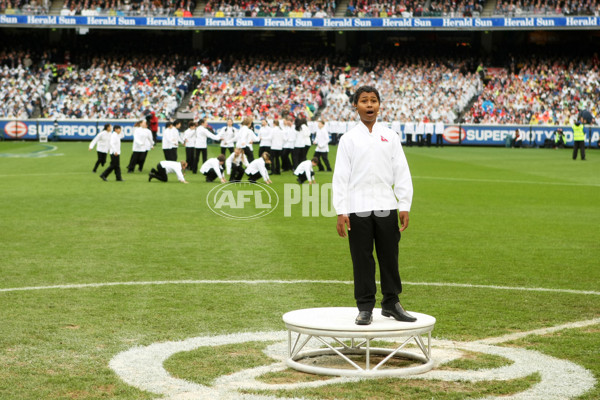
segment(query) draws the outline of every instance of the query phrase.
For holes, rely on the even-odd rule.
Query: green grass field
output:
[[[352,273],[347,241],[337,236],[333,217],[303,217],[297,206],[287,218],[282,205],[262,219],[234,220],[215,215],[206,205],[206,195],[217,185],[206,183],[201,175],[188,175],[189,184],[148,182],[146,173],[123,174],[125,182],[104,182],[91,172],[96,152],[87,152],[87,143],[0,142],[0,229],[2,240],[0,278],[0,399],[150,399],[163,397],[128,384],[108,366],[114,356],[135,347],[193,338],[241,333],[285,331],[281,316],[291,310],[315,307],[353,306]],[[437,317],[433,338],[467,342],[588,320],[583,326],[539,333],[501,343],[500,347],[526,349],[578,365],[600,380],[600,152],[589,150],[587,162],[573,161],[569,150],[482,148],[405,148],[415,189],[409,229],[401,237],[400,272],[405,283],[402,301],[406,308]],[[251,341],[234,345],[207,346],[173,355],[163,365],[170,375],[217,390],[214,398],[243,398],[454,399],[515,396],[547,381],[545,374],[527,373],[514,379],[471,382],[396,378],[335,383],[312,388],[262,389],[218,392],[218,377],[274,362],[262,350],[272,342]],[[510,364],[508,360],[474,352],[439,368],[466,372]],[[260,377],[263,383],[291,383],[323,379],[287,369]],[[273,178],[273,188],[283,199],[284,185],[296,182],[290,172]],[[145,165],[146,172],[162,159],[162,151],[154,149]],[[589,400],[600,398],[600,382],[578,397]],[[316,180],[321,184],[331,182],[332,173],[319,173]],[[123,170],[129,159],[131,144],[124,144]],[[167,398],[190,398],[173,392]]]

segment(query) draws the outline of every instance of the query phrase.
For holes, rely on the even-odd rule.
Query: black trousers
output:
[[[412,138],[412,134],[406,134],[406,146],[411,147],[413,143]]]
[[[293,166],[290,160],[290,153],[291,155],[293,149],[289,148],[284,148],[282,151],[282,166],[281,166],[283,171],[287,171],[293,169]]]
[[[226,155],[227,150],[229,150],[229,153],[232,154],[234,150],[234,148],[232,147],[222,147],[220,148],[221,150],[221,154]]]
[[[97,160],[93,169],[93,172],[96,172],[99,165],[104,166],[106,162],[107,157],[107,153],[97,151]]]
[[[114,171],[115,172],[116,180],[120,181],[121,180],[122,180],[120,164],[120,155],[115,155],[111,154],[111,158],[109,167],[100,175],[104,176],[106,179],[110,173]]]
[[[302,174],[297,175],[297,179],[298,183],[302,184],[303,183],[308,180],[308,178],[305,172],[301,173]],[[315,175],[313,173],[313,179]]]
[[[177,149],[178,148],[174,148],[170,149],[163,149],[164,157],[165,155],[165,160],[170,161],[177,161],[178,154]]]
[[[168,175],[165,168],[163,168],[158,162],[156,169],[153,168],[150,173],[150,176],[164,182],[168,182]]]
[[[187,169],[192,170],[194,169],[195,163],[195,150],[197,150],[193,147],[186,147],[186,161],[188,165]]]
[[[318,167],[319,171],[323,171],[325,169],[321,160],[322,158],[328,172],[332,170],[328,159],[328,152],[323,152],[315,151],[314,156],[318,158]]]
[[[143,164],[145,160],[146,154],[146,152],[133,152],[131,156],[129,164],[127,168],[128,172],[133,172],[137,164],[139,171],[142,171]]]
[[[271,150],[272,154],[272,161],[271,165],[272,173],[276,174],[280,174],[281,172],[281,156],[282,150]]]
[[[247,158],[249,163],[253,161],[254,160],[254,156],[253,152],[250,148],[246,147],[244,147],[243,151]]]
[[[398,301],[398,295],[402,292],[402,287],[398,269],[398,246],[401,235],[399,230],[397,210],[385,210],[357,214],[353,213],[349,215],[351,229],[348,233],[354,276],[354,294],[359,311],[372,311],[375,305],[377,290],[375,280],[376,273],[373,252],[374,246],[379,266],[381,282],[381,290],[383,295],[382,306],[391,307]]]
[[[573,149],[573,153],[572,157],[574,161],[575,160],[577,159],[578,150],[582,151],[581,152],[581,160],[585,160],[585,141],[574,141]]]
[[[436,148],[439,144],[439,146],[443,147],[443,135],[440,133],[436,133]]]
[[[236,181],[240,181],[243,177],[245,169],[244,168],[242,164],[241,163],[238,165],[232,164],[230,177],[229,182]]]
[[[202,163],[206,162],[207,158],[207,148],[195,148],[195,156],[194,161],[195,163],[193,169],[192,168],[193,173],[197,173],[199,167],[200,159],[200,154],[202,154]]]
[[[255,182],[259,179],[261,178],[261,174],[258,172],[254,174],[247,174],[248,178],[249,181],[254,183]]]
[[[305,157],[303,157],[305,149],[304,147],[296,147],[293,149],[292,156],[293,169],[297,168],[297,167],[301,162],[305,160]]]
[[[427,147],[430,147],[432,142],[432,134],[426,134],[426,143]]]

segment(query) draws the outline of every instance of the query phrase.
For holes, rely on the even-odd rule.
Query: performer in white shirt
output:
[[[142,120],[135,123],[133,131],[133,138],[132,153],[127,170],[128,174],[134,172],[135,166],[137,165],[140,172],[142,171],[147,152],[153,147],[154,143],[152,139],[152,135],[150,130],[146,128],[146,120]]]
[[[297,177],[297,183],[301,184],[307,181],[311,184],[316,182],[314,173],[313,169],[318,163],[318,158],[313,156],[312,160],[306,160],[300,163],[298,167],[295,169],[294,173]]]
[[[413,135],[415,131],[415,123],[413,122],[406,122],[404,126],[404,131],[406,138],[406,146],[410,147],[413,143]]]
[[[296,137],[296,131],[293,125],[293,120],[291,116],[289,116],[283,121],[284,141],[282,153],[282,164],[281,166],[283,171],[293,170],[293,164],[292,159],[293,153]]]
[[[261,127],[258,135],[260,139],[259,150],[259,154],[263,154],[265,151],[268,152],[272,159],[271,147],[272,137],[272,128],[266,119],[261,121]]]
[[[175,124],[171,122],[167,122],[165,130],[163,132],[162,143],[162,147],[165,158],[168,161],[177,161],[177,154],[178,144],[180,140],[178,127],[182,124],[177,120]]]
[[[96,135],[89,145],[89,152],[96,146],[97,154],[97,160],[94,166],[93,171],[95,173],[99,165],[104,166],[106,162],[107,154],[109,150],[110,138],[112,127],[110,124],[105,124],[104,129]]]
[[[316,147],[314,155],[318,160],[318,165],[319,171],[324,171],[325,169],[321,161],[322,158],[328,172],[332,171],[328,158],[329,146],[330,138],[324,122],[321,119],[318,123],[318,127],[315,138],[314,143]]]
[[[193,171],[195,166],[196,161],[195,156],[195,150],[196,132],[197,124],[193,121],[188,122],[188,129],[184,133],[184,143],[186,151],[186,156],[187,168]]]
[[[294,146],[292,160],[293,158],[293,168],[295,169],[302,161],[306,160],[307,147],[306,146],[306,138],[308,138],[310,144],[310,132],[308,127],[306,123],[306,119],[302,117],[296,117],[294,123],[296,132],[296,136]]]
[[[206,177],[206,182],[212,182],[218,177],[222,183],[226,182],[223,175],[223,166],[225,162],[225,156],[222,154],[215,158],[211,158],[204,162],[200,169],[200,173],[204,174]]]
[[[435,124],[435,125],[436,147],[440,146],[443,147],[443,134],[445,129],[444,124],[440,116],[440,118]]]
[[[270,158],[268,153],[264,152],[261,157],[251,162],[248,166],[245,171],[249,181],[254,183],[262,176],[265,183],[269,184],[273,183],[272,182],[269,177],[267,169],[265,164],[270,164]]]
[[[371,323],[377,289],[375,281],[375,262],[372,247],[376,247],[381,279],[382,303],[382,316],[391,316],[400,321],[412,322],[416,320],[401,307],[398,296],[402,289],[398,268],[398,245],[402,232],[408,227],[413,191],[411,176],[399,136],[393,131],[377,121],[381,98],[376,88],[369,86],[359,87],[352,100],[361,122],[342,136],[338,148],[333,179],[333,205],[337,214],[337,232],[342,238],[348,235],[354,275],[354,293],[359,313],[355,324],[366,325]]]
[[[202,161],[203,163],[207,161],[207,139],[209,138],[213,140],[218,141],[219,137],[211,132],[208,128],[208,121],[205,119],[201,119],[198,124],[196,130],[195,153],[195,165],[193,169],[193,173],[197,172],[200,161],[200,154],[202,154]]]
[[[121,146],[122,132],[121,134],[122,129],[120,125],[115,125],[112,132],[110,137],[109,152],[111,159],[109,167],[99,176],[102,180],[106,181],[109,174],[113,171],[115,172],[116,180],[119,181],[123,181],[121,174],[120,163]]]
[[[419,147],[423,147],[424,141],[423,136],[425,132],[425,122],[422,120],[416,124],[415,132],[416,134],[416,140]]]
[[[433,122],[429,121],[425,123],[425,138],[426,136],[425,142],[427,147],[431,147],[432,138],[434,131],[435,126]]]
[[[241,148],[235,148],[234,152],[227,158],[225,162],[227,174],[230,176],[229,182],[240,181],[243,177],[245,169],[249,164],[246,156]]]
[[[228,149],[230,154],[234,152],[235,139],[238,131],[233,125],[233,121],[230,117],[227,121],[227,125],[218,131],[218,136],[221,142],[220,147],[221,145],[221,153],[225,155],[227,154],[226,152]]]
[[[164,182],[168,182],[168,173],[175,173],[179,181],[179,182],[187,184],[188,183],[185,179],[183,170],[184,171],[188,166],[186,161],[181,161],[179,162],[166,160],[158,163],[156,169],[152,168],[149,174],[149,182],[154,178]]]
[[[251,163],[254,159],[253,150],[252,144],[259,140],[252,129],[253,119],[251,116],[246,116],[242,121],[240,129],[238,133],[238,140],[236,144],[236,147],[242,148],[248,159]]]
[[[275,120],[272,128],[271,129],[271,151],[272,157],[271,170],[273,174],[279,175],[281,172],[281,158],[284,140],[284,129],[279,125],[279,121]]]

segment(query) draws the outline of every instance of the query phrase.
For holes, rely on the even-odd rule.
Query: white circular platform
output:
[[[369,325],[355,325],[355,319],[359,311],[352,307],[328,307],[297,310],[284,314],[283,320],[288,330],[288,346],[289,354],[286,364],[290,367],[305,372],[328,375],[377,377],[382,376],[401,376],[426,372],[433,368],[433,361],[431,357],[431,332],[437,320],[433,317],[425,314],[409,311],[418,320],[414,322],[402,322],[381,315],[381,309],[373,309],[373,322]],[[337,355],[351,365],[354,369],[344,369],[324,367],[299,363],[300,359],[324,355]],[[395,349],[383,348],[374,348],[370,346],[371,339],[396,337],[404,338],[403,343]],[[381,368],[393,357],[406,358],[420,362],[422,365],[400,368]],[[355,354],[366,355],[366,368],[362,368],[346,356]],[[314,338],[326,347],[302,351],[309,340]],[[370,358],[374,354],[387,356],[376,366],[371,368]],[[408,344],[414,341],[421,353],[400,351]],[[322,337],[331,338],[341,347],[334,347]],[[344,344],[341,339],[351,339],[351,345]],[[423,334],[427,334],[427,341],[423,341]],[[364,340],[359,343],[355,342],[356,339]],[[292,332],[297,334],[294,341]]]

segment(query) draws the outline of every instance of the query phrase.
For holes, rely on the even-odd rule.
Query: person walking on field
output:
[[[337,232],[340,237],[348,236],[354,275],[354,295],[359,313],[354,323],[368,326],[372,321],[372,314],[376,301],[375,261],[372,254],[375,246],[380,272],[382,297],[382,316],[413,323],[417,319],[405,311],[399,301],[398,295],[403,291],[398,269],[398,254],[401,232],[407,229],[413,193],[412,179],[399,137],[396,133],[377,121],[380,104],[380,95],[376,88],[369,86],[361,86],[354,95],[353,104],[360,118],[360,123],[343,135],[339,143],[332,184],[333,192],[333,205],[337,214]]]
[[[110,138],[112,127],[110,124],[106,124],[101,132],[96,135],[89,145],[89,152],[96,146],[97,154],[97,160],[94,166],[93,171],[95,173],[99,165],[104,166],[106,162],[107,156],[108,151],[109,153]]]
[[[123,181],[121,174],[120,162],[121,146],[121,141],[122,137],[121,132],[122,128],[118,125],[115,125],[110,137],[110,142],[109,151],[111,159],[109,167],[99,176],[103,181],[107,181],[107,178],[110,173],[114,171],[117,181]]]

